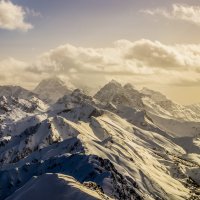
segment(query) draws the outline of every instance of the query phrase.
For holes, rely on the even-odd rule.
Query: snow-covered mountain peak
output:
[[[66,94],[67,94],[71,93],[71,89],[60,79],[57,77],[52,77],[54,78],[49,78],[41,81],[38,85],[34,90],[34,92],[38,94],[40,98],[41,99],[46,102],[50,103],[54,103],[60,98]]]
[[[114,80],[112,80],[112,81],[108,83],[99,90],[94,96],[94,98],[95,98],[101,102],[111,102],[113,98],[113,96],[117,94],[118,93],[123,93],[123,88],[121,84]]]
[[[111,80],[111,81],[107,83],[104,87],[108,89],[108,88],[113,89],[117,88],[121,88],[122,86],[120,83],[115,80]]]
[[[113,79],[107,84],[110,84],[121,85],[119,82]]]
[[[36,91],[40,90],[40,88],[44,89],[45,88],[49,89],[53,87],[61,87],[65,86],[65,84],[62,80],[57,77],[51,77],[53,78],[48,78],[41,81],[37,87],[35,88],[35,92]]]
[[[106,91],[115,92],[117,90],[121,90],[122,89],[122,85],[118,82],[114,80],[111,80],[111,81],[104,85],[100,90],[101,91]]]
[[[126,84],[124,87],[119,83],[115,81],[112,81],[104,86],[103,88],[98,91],[94,97],[96,99],[103,103],[110,104],[110,103],[119,108],[117,109],[121,109],[118,107],[124,107],[122,106],[129,107],[136,109],[142,109],[143,107],[143,105],[140,92],[134,89],[134,87],[130,84]]]

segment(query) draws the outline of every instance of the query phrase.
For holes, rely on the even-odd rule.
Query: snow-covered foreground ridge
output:
[[[200,109],[199,105],[187,106],[177,105],[161,94],[147,89],[138,92],[130,83],[123,86],[113,80],[106,85],[92,97],[77,89],[73,91],[66,89],[67,94],[55,101],[55,94],[51,100],[52,90],[41,95],[18,88],[20,94],[10,86],[0,88],[0,113],[0,200],[47,199],[118,199],[123,200],[141,199],[153,200],[162,199],[171,200],[200,199]],[[62,88],[63,83],[55,79],[49,83],[51,88]],[[48,81],[44,81],[37,90],[42,92],[42,87],[48,88]]]

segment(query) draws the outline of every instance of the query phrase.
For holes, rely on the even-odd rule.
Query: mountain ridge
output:
[[[106,198],[128,200],[153,200],[160,199],[173,200],[198,199],[200,187],[200,160],[199,155],[200,147],[199,122],[180,119],[176,117],[170,109],[177,108],[173,106],[166,107],[137,90],[130,84],[122,85],[113,80],[104,87],[93,97],[86,94],[79,88],[59,98],[56,102],[48,104],[35,97],[28,100],[12,97],[1,97],[0,104],[8,109],[0,114],[1,119],[0,150],[0,200],[19,198],[19,191],[27,197],[29,189],[39,187],[36,183],[32,184],[31,180],[36,176],[38,180],[50,173],[53,177],[57,174],[68,176],[77,181],[80,187],[93,186],[100,189],[100,200]],[[149,109],[150,101],[158,114]],[[23,109],[28,106],[34,110]],[[92,188],[92,194],[97,194]],[[87,190],[86,195],[91,192]]]

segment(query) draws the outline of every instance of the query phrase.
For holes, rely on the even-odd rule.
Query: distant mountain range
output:
[[[152,200],[186,200],[199,199],[200,193],[200,104],[187,106],[179,105],[170,100],[161,93],[145,88],[137,91],[130,83],[123,85],[113,80],[100,89],[94,96],[90,96],[80,89],[73,89],[67,86],[64,82],[57,78],[51,78],[42,81],[32,92],[17,86],[0,86],[0,200],[55,199],[72,199],[76,200],[87,199]]]

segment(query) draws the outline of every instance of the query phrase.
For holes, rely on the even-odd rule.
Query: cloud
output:
[[[90,48],[78,47],[68,44],[60,46],[41,55],[37,62],[33,64],[30,68],[31,71],[40,73],[41,72],[45,72],[61,74],[66,73],[64,74],[75,73],[84,73],[89,74],[93,73],[106,74],[117,74],[126,75],[130,73],[134,74],[141,73],[144,66],[140,66],[140,61],[136,62],[132,62],[131,60],[125,58],[125,54],[129,47],[124,47],[126,46],[125,41],[116,41],[114,47],[108,48]],[[151,69],[146,69],[145,73],[146,73]]]
[[[142,12],[147,14],[150,15],[159,15],[165,17],[169,19],[178,20],[186,21],[197,25],[200,26],[200,6],[193,6],[182,4],[173,4],[171,10],[163,9],[164,8],[159,8],[151,10],[142,10]]]
[[[199,84],[200,78],[200,45],[167,45],[157,41],[153,41],[142,39],[134,42],[123,40],[116,41],[112,47],[108,48],[92,48],[78,47],[70,44],[62,45],[43,54],[37,59],[37,61],[29,66],[28,71],[34,74],[48,74],[68,77],[74,84],[83,84],[83,82],[94,85],[97,85],[101,82],[113,78],[124,80],[128,80],[127,77],[140,84],[147,83],[163,84],[192,85]]]
[[[199,70],[200,62],[200,45],[165,45],[158,41],[153,41],[142,39],[134,42],[132,42],[125,40],[120,40],[115,42],[113,47],[107,48],[90,48],[78,47],[68,44],[60,46],[45,53],[41,55],[37,61],[29,68],[34,72],[49,72],[61,74],[66,73],[97,73],[113,74],[117,73],[124,74],[139,74],[150,74],[159,68],[161,70],[185,70],[189,69],[195,70]]]
[[[26,71],[26,67],[28,64],[22,61],[20,61],[10,57],[11,58],[7,58],[0,61],[0,66],[1,76],[3,77],[3,81],[2,78],[0,78],[0,82],[5,82],[9,83],[11,80],[11,82],[16,78],[22,74],[23,74],[24,71]]]
[[[18,60],[14,58],[10,57],[2,60],[0,60],[0,72],[1,70],[0,79],[0,84],[3,85],[19,85],[23,86],[27,88],[31,88],[31,87],[35,86],[35,84],[41,77],[33,73],[27,71],[27,67],[30,65],[28,63]]]
[[[26,7],[25,10],[26,14],[33,17],[42,17],[42,14],[41,13],[36,11],[32,9],[30,9]]]
[[[123,40],[116,41],[112,47],[106,48],[92,48],[80,47],[69,44],[63,45],[48,51],[39,56],[34,63],[26,63],[12,58],[8,58],[0,61],[0,69],[1,73],[0,80],[1,84],[16,84],[25,86],[27,88],[33,88],[40,80],[49,76],[55,75],[68,80],[77,87],[81,87],[84,85],[92,87],[98,87],[111,79],[115,79],[125,83],[126,82],[130,82],[137,85],[159,85],[184,86],[198,86],[200,83],[200,45],[194,45],[190,44],[184,45],[167,45],[157,41],[153,41],[145,39],[142,39],[134,42]]]
[[[5,1],[6,0],[0,0],[0,27],[1,29],[12,30],[28,31],[28,30],[33,28],[33,26],[29,23],[25,22],[26,11],[20,6],[14,4],[10,1],[9,0]],[[32,10],[31,12],[33,12]]]
[[[126,57],[124,58],[128,59],[142,61],[142,64],[147,66],[150,67],[156,67],[166,69],[170,69],[168,68],[174,69],[178,67],[184,67],[185,63],[184,59],[180,53],[175,47],[168,46],[161,43],[157,41],[153,42],[148,40],[143,39],[132,44],[128,50],[127,49]]]
[[[17,60],[11,57],[7,58],[3,60],[0,61],[0,67],[1,73],[11,72],[12,71],[18,71],[18,70],[22,71],[26,68],[27,64],[25,62]]]
[[[5,84],[9,84],[10,81],[10,83],[17,80],[15,79],[20,76],[24,72],[27,65],[25,62],[20,61],[13,58],[7,58],[5,59],[0,61],[0,69],[1,73],[0,82]]]

